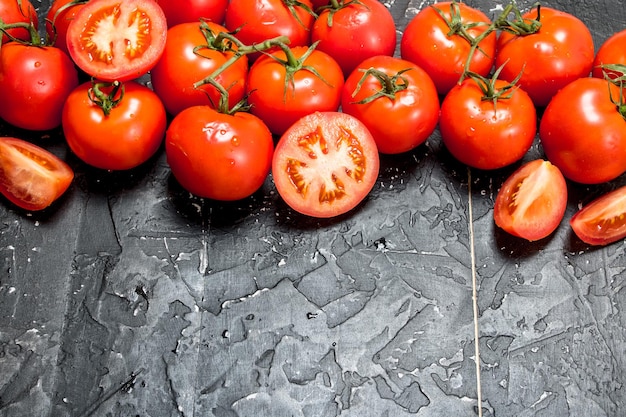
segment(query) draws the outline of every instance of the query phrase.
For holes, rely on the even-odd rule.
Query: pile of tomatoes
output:
[[[567,204],[567,181],[594,185],[618,179],[626,170],[626,74],[626,30],[611,37],[596,53],[590,31],[582,21],[568,13],[539,5],[524,14],[512,3],[495,19],[461,2],[451,1],[424,7],[410,20],[400,39],[391,12],[378,0],[192,0],[183,7],[175,0],[55,0],[42,23],[29,0],[0,0],[0,29],[3,35],[0,56],[0,118],[18,128],[39,131],[61,128],[70,150],[85,163],[103,170],[122,171],[143,164],[163,146],[172,175],[190,194],[223,201],[244,199],[258,190],[270,173],[279,195],[296,211],[312,217],[332,217],[349,212],[367,196],[377,180],[380,154],[401,154],[419,147],[439,128],[444,145],[455,158],[475,170],[497,170],[522,160],[538,135],[546,157],[522,165],[500,188],[493,213],[496,224],[511,234],[531,241],[548,237],[562,222]],[[17,138],[0,138],[0,191],[13,203],[28,210],[42,210],[54,202],[69,187],[74,174],[67,164],[44,149]],[[576,234],[588,244],[607,244],[626,237],[626,189],[620,189],[585,207],[569,221]],[[45,24],[46,38],[39,37],[38,24]]]

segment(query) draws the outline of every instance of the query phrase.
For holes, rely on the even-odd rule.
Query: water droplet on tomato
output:
[[[36,61],[34,64],[35,68],[37,68],[41,66],[42,65],[40,61]]]
[[[240,139],[237,137],[233,137],[231,140],[231,144],[236,147],[240,145]]]

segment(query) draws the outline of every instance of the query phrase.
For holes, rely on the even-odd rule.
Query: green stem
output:
[[[110,112],[121,102],[124,96],[124,85],[118,81],[115,81],[111,83],[99,83],[92,80],[92,87],[88,90],[88,94],[90,101],[102,109],[105,116],[109,116]],[[103,89],[111,88],[110,92],[106,93]]]
[[[365,70],[363,75],[359,81],[355,90],[352,94],[352,98],[356,96],[369,76],[373,76],[380,82],[381,88],[373,94],[355,103],[356,104],[367,104],[381,97],[386,97],[393,101],[396,99],[396,95],[398,92],[406,90],[410,84],[407,78],[402,75],[413,68],[407,68],[402,70],[391,76],[381,71],[374,68],[370,68]]]

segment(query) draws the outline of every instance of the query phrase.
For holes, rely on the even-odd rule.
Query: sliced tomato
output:
[[[622,239],[626,237],[626,185],[622,187],[603,195],[586,205],[576,213],[570,220],[570,225],[576,235],[584,242],[591,245],[606,245]]]
[[[277,143],[272,164],[272,175],[278,192],[285,202],[295,211],[312,217],[327,218],[338,216],[355,208],[368,194],[375,184],[379,170],[379,155],[374,138],[362,122],[350,115],[339,112],[315,112],[300,119],[283,134]]]
[[[41,210],[49,206],[65,192],[73,180],[74,174],[72,169],[63,161],[55,155],[44,149],[27,141],[12,137],[0,137],[0,193],[17,206],[27,210],[36,211]]]
[[[536,159],[523,165],[506,179],[497,195],[494,208],[494,218],[496,225],[512,235],[531,241],[543,239],[553,233],[561,222],[564,216],[567,204],[567,186],[564,177],[558,168],[546,160]]]
[[[79,68],[91,76],[103,81],[125,81],[137,78],[147,73],[156,63],[163,53],[166,41],[167,25],[165,14],[159,5],[153,0],[91,0],[78,11],[68,27],[66,40],[69,53]]]

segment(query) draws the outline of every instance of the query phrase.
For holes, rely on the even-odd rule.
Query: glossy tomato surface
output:
[[[42,210],[48,207],[62,195],[63,195],[70,185],[74,177],[74,172],[65,162],[45,149],[24,140],[12,137],[0,137],[0,193],[17,206],[26,210],[35,211]]]
[[[157,62],[164,50],[167,33],[167,21],[162,9],[154,0],[91,0],[78,11],[68,27],[66,40],[69,54],[79,68],[92,77],[104,81],[128,81],[146,74]]]
[[[540,17],[541,27],[536,33],[519,36],[503,31],[499,37],[495,64],[496,68],[504,67],[499,77],[510,82],[522,74],[518,83],[531,97],[536,106],[545,107],[556,92],[571,82],[579,78],[588,76],[592,68],[594,57],[594,45],[592,36],[586,24],[573,15],[562,11],[547,7],[540,7]],[[537,19],[537,7],[522,16],[526,19]]]
[[[223,24],[226,9],[228,5],[228,0],[188,0],[183,3],[179,0],[156,0],[164,12],[167,20],[168,28],[182,23],[193,22],[198,23],[202,18],[218,24]]]
[[[584,242],[591,245],[607,245],[622,239],[626,238],[626,185],[617,189],[598,197],[574,214],[570,221],[570,225],[575,234]]]
[[[536,241],[547,237],[557,229],[563,219],[567,205],[567,184],[559,169],[548,161],[537,159],[523,165],[507,178],[498,192],[494,207],[494,218],[496,225],[512,235],[531,241]]]
[[[393,57],[382,55],[365,59],[347,78],[343,88],[341,104],[342,111],[355,117],[365,124],[375,139],[379,153],[394,154],[406,152],[425,142],[433,132],[439,120],[440,106],[439,97],[434,83],[425,71],[411,62]]]
[[[593,76],[599,78],[604,78],[604,72],[602,67],[603,65],[612,64],[626,65],[626,29],[615,33],[606,40],[599,48],[594,59],[592,73]]]
[[[224,201],[234,201],[248,197],[260,188],[269,174],[274,147],[273,138],[270,131],[258,117],[246,112],[237,112],[232,115],[221,113],[208,106],[194,106],[184,110],[173,119],[167,131],[165,147],[168,163],[174,176],[181,186],[196,196]]]
[[[286,131],[278,141],[272,163],[272,175],[278,192],[287,205],[299,213],[318,218],[330,218],[346,213],[353,209],[369,194],[377,179],[379,168],[379,156],[374,139],[365,126],[356,118],[347,114],[338,112],[316,112],[301,119]]]
[[[548,159],[560,169],[565,177],[576,182],[588,184],[597,184],[615,179],[626,171],[626,121],[619,111],[614,101],[620,98],[619,88],[602,79],[587,77],[572,82],[557,93],[545,110],[542,117],[539,130],[541,143]]]
[[[113,171],[131,169],[147,161],[159,148],[164,138],[166,127],[166,111],[157,95],[149,88],[131,81],[124,83],[123,97],[119,94],[114,94],[111,87],[103,87],[102,91],[114,95],[119,101],[106,116],[103,109],[93,101],[92,82],[80,84],[69,96],[63,110],[62,126],[64,135],[71,150],[84,162],[97,168]]]
[[[52,41],[53,39],[53,45],[69,54],[69,51],[67,45],[67,33],[69,25],[79,11],[87,1],[67,0],[56,0],[52,2],[51,6],[46,15],[46,31],[48,38]]]
[[[537,133],[537,114],[531,98],[521,89],[517,87],[503,94],[503,98],[495,100],[487,99],[477,80],[473,78],[468,78],[460,84],[454,86],[443,100],[441,108],[441,116],[439,125],[443,142],[452,155],[458,160],[471,167],[487,170],[502,168],[521,159],[531,147]],[[507,87],[510,83],[500,80],[495,80],[494,90],[499,91]]]
[[[28,23],[32,22],[37,28],[38,24],[38,18],[36,10],[30,0],[0,0],[0,17],[5,24],[22,23]],[[14,38],[26,41],[30,40],[31,36],[29,30],[24,28],[13,28],[7,30],[8,34]],[[9,38],[3,31],[1,38],[3,44],[9,40]]]

